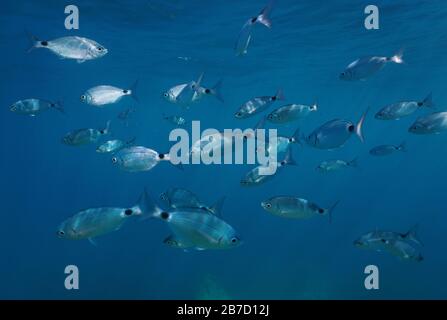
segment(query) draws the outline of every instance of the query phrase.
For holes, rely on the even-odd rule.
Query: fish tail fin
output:
[[[109,119],[106,124],[106,127],[101,130],[101,134],[106,135],[110,134],[111,132],[110,133],[111,122]]]
[[[92,238],[88,238],[88,240],[93,246],[97,247],[98,245],[96,241]]]
[[[407,152],[406,141],[403,141],[397,148],[398,150],[403,152]]]
[[[286,165],[289,165],[296,166],[299,164],[294,160],[292,152],[292,149],[289,145],[289,149],[288,147],[287,152],[283,161]]]
[[[140,196],[136,205],[140,210],[140,214],[142,218],[143,219],[154,218],[159,216],[162,211],[152,199],[147,191],[146,187]]]
[[[221,93],[222,82],[223,82],[221,78],[211,89],[211,94],[216,97],[219,101],[223,103],[224,101],[223,97]]]
[[[66,114],[64,107],[63,101],[59,100],[53,103],[52,104],[52,108],[53,108],[64,114]]]
[[[421,246],[423,246],[423,244],[418,237],[417,233],[418,227],[418,226],[416,223],[410,230],[401,236],[404,238],[404,239],[412,241],[416,243]]]
[[[130,146],[135,144],[136,138],[137,137],[133,137],[131,138],[127,141],[125,143],[126,146]]]
[[[28,49],[27,50],[28,53],[32,51],[37,48],[41,48],[42,47],[41,40],[36,36],[27,31],[25,31],[28,37],[30,44]]]
[[[222,215],[222,210],[224,203],[227,197],[223,196],[214,203],[209,209],[213,214],[219,217]]]
[[[357,136],[358,136],[362,143],[364,142],[364,137],[362,132],[362,128],[364,123],[365,118],[369,111],[369,107],[368,107],[357,124],[355,128],[355,132]]]
[[[204,72],[202,72],[199,76],[199,77],[195,83],[195,86],[193,87],[194,91],[198,92],[199,89],[203,80],[204,74]]]
[[[397,64],[402,64],[404,63],[403,56],[403,48],[396,53],[396,54],[389,58],[389,61],[393,62]]]
[[[130,88],[130,94],[135,101],[139,102],[139,99],[137,93],[137,89],[139,81],[140,80],[136,80],[132,85]]]
[[[432,100],[432,93],[429,93],[426,98],[422,101],[422,106],[430,108],[435,108],[435,106]]]
[[[176,168],[181,171],[184,171],[184,168],[181,162],[177,164],[172,163],[170,158],[170,154],[169,153],[165,153],[163,154],[159,154],[159,160],[167,161]]]
[[[285,100],[285,95],[284,97],[283,91],[282,89],[278,89],[275,95],[276,100]]]
[[[358,167],[358,157],[356,157],[350,161],[347,162],[348,166],[353,167]]]
[[[267,5],[267,6],[263,8],[259,15],[257,16],[256,21],[269,28],[271,28],[271,26],[272,24],[269,16],[272,10],[274,0],[271,0]]]
[[[293,143],[297,143],[301,144],[300,139],[300,130],[298,127],[293,134],[291,138]]]
[[[339,203],[340,201],[338,200],[328,209],[329,223],[332,223],[332,218],[333,212],[336,207]]]
[[[264,129],[265,127],[266,118],[264,115],[257,123],[254,128],[254,130],[260,129]]]

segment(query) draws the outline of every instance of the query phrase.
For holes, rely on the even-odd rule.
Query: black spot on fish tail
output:
[[[208,94],[212,93],[211,92],[211,90],[209,89],[205,89],[205,93]]]
[[[349,124],[348,131],[350,132],[354,132],[355,130],[355,126],[351,124],[350,126]]]
[[[133,214],[133,210],[131,209],[126,209],[124,213],[125,213],[126,216],[129,216]]]
[[[159,154],[159,156],[158,156],[160,160],[162,160],[166,157],[165,156],[164,154]]]
[[[326,211],[324,209],[320,208],[319,207],[318,211],[321,215],[322,214]]]
[[[162,212],[160,215],[160,216],[163,220],[167,220],[169,217],[170,216],[168,212]]]
[[[41,41],[41,45],[44,46],[48,46],[48,41]]]

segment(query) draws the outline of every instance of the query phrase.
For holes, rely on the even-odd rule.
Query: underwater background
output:
[[[277,0],[271,16],[273,28],[256,27],[247,56],[235,57],[233,48],[242,24],[266,5],[265,0],[111,1],[5,1],[0,4],[0,50],[1,54],[0,137],[1,150],[0,299],[386,299],[447,298],[445,271],[447,266],[446,134],[419,136],[408,134],[408,128],[418,116],[432,111],[421,110],[399,121],[381,121],[374,119],[374,113],[385,105],[402,100],[421,100],[431,91],[438,111],[442,111],[446,102],[447,4],[442,0],[350,1]],[[293,145],[294,155],[300,166],[287,168],[271,181],[258,187],[242,188],[238,181],[253,165],[186,165],[183,172],[164,162],[147,173],[127,173],[113,166],[108,155],[96,154],[94,145],[76,148],[64,146],[60,139],[69,131],[80,128],[99,128],[110,119],[113,137],[125,139],[136,136],[138,144],[166,153],[172,144],[167,137],[174,126],[163,120],[163,114],[178,114],[181,108],[164,100],[161,94],[174,85],[196,79],[201,72],[205,72],[204,82],[209,85],[222,78],[225,104],[211,97],[195,104],[184,114],[188,121],[200,119],[202,128],[253,128],[260,116],[240,121],[233,114],[241,104],[255,96],[272,95],[281,87],[288,103],[311,104],[318,100],[319,110],[300,122],[278,128],[280,134],[291,135],[297,127],[306,134],[328,120],[342,118],[356,122],[367,107],[372,107],[364,126],[365,144],[354,138],[337,151],[316,150],[305,146]],[[186,252],[168,247],[162,242],[170,232],[165,224],[159,220],[130,221],[120,230],[96,239],[97,247],[88,242],[59,239],[56,234],[58,224],[82,209],[105,206],[133,206],[146,186],[154,199],[169,187],[188,188],[209,204],[226,195],[223,216],[238,232],[245,243],[234,249]],[[405,262],[391,255],[356,248],[352,242],[361,235],[376,228],[404,232],[415,224],[419,225],[419,236],[423,242],[423,262]],[[110,50],[105,57],[79,64],[71,60],[62,60],[46,50],[27,51],[30,46],[26,31],[44,40],[75,34],[96,40]],[[266,213],[259,204],[267,198],[283,194],[299,196],[327,207],[339,200],[331,225],[326,217],[303,220],[288,220]],[[404,48],[404,65],[389,65],[366,81],[344,83],[337,76],[349,63],[364,55],[391,55]],[[127,87],[139,79],[138,103],[128,97],[103,109],[80,103],[79,96],[94,85],[106,84]],[[66,115],[51,110],[36,117],[27,117],[10,112],[9,107],[15,101],[32,97],[63,101]],[[314,169],[321,161],[336,158],[350,160],[358,156],[358,167],[330,174],[321,174]],[[377,144],[399,144],[406,140],[408,152],[380,158],[370,157],[368,150]],[[371,3],[380,8],[380,29],[367,31],[364,26],[364,8]],[[370,264],[378,265],[380,272],[380,290],[364,289],[364,267]],[[64,9],[67,4],[76,4],[80,12],[80,30],[66,30]],[[64,269],[69,263],[79,267],[80,290],[66,290]],[[130,106],[136,109],[127,126],[116,116]]]

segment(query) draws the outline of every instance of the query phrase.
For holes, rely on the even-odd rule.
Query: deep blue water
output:
[[[439,0],[373,1],[380,9],[380,30],[368,31],[363,26],[365,8],[371,1],[349,0],[326,1],[278,0],[272,13],[273,29],[257,26],[248,54],[243,58],[234,56],[233,46],[242,24],[265,5],[264,0],[166,1],[75,1],[80,10],[80,31],[64,30],[64,3],[55,0],[35,1],[2,1],[0,13],[1,129],[0,185],[2,204],[0,230],[0,298],[81,298],[166,299],[235,298],[310,299],[447,298],[446,257],[446,135],[416,136],[406,131],[416,117],[431,111],[421,110],[405,119],[387,122],[374,119],[373,114],[383,105],[402,100],[420,100],[431,91],[438,110],[442,111],[446,100],[447,4]],[[208,86],[223,77],[224,105],[211,98],[194,105],[186,114],[189,120],[200,120],[203,128],[244,128],[253,126],[259,119],[236,120],[233,114],[242,103],[255,96],[270,95],[282,87],[288,102],[309,104],[318,99],[319,111],[298,124],[305,134],[327,121],[338,117],[356,121],[369,105],[372,111],[365,122],[365,144],[353,137],[342,149],[328,152],[294,145],[294,153],[300,166],[288,168],[273,180],[260,187],[245,189],[238,184],[251,165],[186,166],[182,172],[163,162],[149,172],[134,174],[124,172],[113,166],[109,156],[97,154],[94,145],[70,149],[59,141],[66,132],[79,128],[103,126],[110,118],[115,138],[137,137],[138,144],[163,152],[169,150],[168,134],[173,127],[162,121],[162,113],[175,114],[181,109],[163,100],[161,94],[170,87],[196,78],[203,70]],[[225,194],[224,218],[237,229],[244,241],[242,246],[229,250],[186,252],[167,247],[161,242],[169,233],[167,226],[158,220],[131,221],[117,232],[98,238],[96,247],[85,241],[62,240],[55,235],[59,223],[83,208],[106,206],[132,206],[145,186],[154,197],[173,186],[191,189],[209,204]],[[353,241],[362,234],[376,228],[403,232],[418,223],[424,262],[404,262],[391,255],[354,248]],[[26,53],[29,45],[25,30],[43,39],[79,35],[94,39],[110,50],[105,57],[81,64],[61,59],[42,49]],[[325,207],[340,199],[331,225],[325,217],[308,220],[288,220],[268,214],[259,206],[262,200],[283,193],[310,199]],[[389,65],[367,81],[347,82],[339,80],[338,75],[348,63],[364,55],[392,55],[401,48],[405,48],[403,65]],[[101,109],[81,103],[78,96],[93,86],[107,84],[125,87],[139,79],[139,104],[127,97],[120,102]],[[8,111],[14,101],[31,97],[64,101],[67,116],[51,110],[34,118],[18,115]],[[319,174],[314,169],[320,161],[332,158],[351,159],[358,156],[359,168],[328,175]],[[367,151],[376,144],[397,144],[405,140],[409,151],[382,158],[372,158]],[[380,268],[380,291],[365,291],[363,268],[373,263]],[[78,265],[80,272],[80,291],[64,289],[64,267],[69,264]],[[116,118],[118,113],[131,106],[138,109],[127,127]],[[296,129],[295,124],[278,128],[280,133],[289,135]],[[185,62],[179,56],[192,58]]]

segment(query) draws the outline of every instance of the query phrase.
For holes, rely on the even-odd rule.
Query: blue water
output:
[[[272,14],[273,29],[257,26],[247,56],[234,57],[233,46],[242,24],[265,5],[265,0],[165,1],[75,1],[80,11],[80,31],[64,30],[64,4],[57,0],[33,1],[2,1],[0,13],[1,90],[0,161],[1,218],[0,298],[123,299],[191,299],[214,298],[328,299],[447,298],[447,283],[445,279],[447,226],[445,194],[446,168],[446,135],[419,136],[408,134],[407,129],[417,116],[431,111],[423,109],[400,121],[377,121],[372,115],[383,105],[402,100],[421,100],[431,91],[438,110],[443,110],[446,99],[447,7],[445,1],[429,0],[372,1],[380,8],[380,30],[368,31],[363,26],[365,6],[372,2],[357,0],[317,1],[278,0]],[[242,103],[255,96],[272,95],[279,88],[283,89],[288,103],[319,103],[319,111],[298,124],[305,134],[330,119],[341,118],[357,121],[368,105],[372,110],[365,123],[365,144],[353,137],[338,151],[322,151],[306,147],[293,146],[299,166],[287,168],[273,180],[259,187],[243,189],[238,181],[253,166],[245,165],[186,166],[183,172],[163,162],[148,173],[129,174],[113,166],[109,156],[97,154],[94,145],[76,148],[64,146],[60,141],[67,132],[78,128],[103,126],[110,118],[115,138],[137,137],[138,144],[163,152],[169,150],[168,134],[173,127],[162,121],[162,113],[175,114],[181,109],[163,100],[161,95],[167,88],[196,78],[203,70],[207,86],[223,77],[225,104],[211,98],[194,105],[186,114],[188,120],[200,120],[202,128],[251,128],[259,119],[236,120],[233,114]],[[173,186],[191,189],[209,204],[226,195],[223,218],[237,229],[244,241],[242,246],[229,250],[186,252],[167,247],[161,242],[169,233],[167,226],[159,220],[130,221],[120,231],[98,238],[96,247],[85,241],[62,240],[55,236],[58,224],[81,209],[104,206],[132,206],[145,186],[154,197]],[[405,262],[392,255],[357,249],[352,242],[362,234],[376,228],[404,232],[418,223],[424,262]],[[42,49],[27,53],[29,45],[25,30],[43,39],[51,39],[68,35],[79,35],[94,39],[110,50],[106,57],[81,64],[61,59]],[[296,195],[327,206],[340,199],[331,225],[326,217],[304,220],[288,220],[266,213],[259,204],[265,198],[284,194]],[[405,49],[403,65],[389,65],[366,81],[344,83],[337,76],[348,63],[364,55],[392,55],[401,48]],[[126,87],[139,78],[139,104],[127,97],[117,104],[100,109],[80,103],[79,96],[93,86],[104,84]],[[67,115],[49,111],[34,118],[11,113],[8,108],[13,102],[31,97],[64,101]],[[359,167],[324,176],[314,170],[320,161],[333,158],[350,159],[358,156]],[[398,144],[405,140],[409,151],[382,158],[372,158],[367,151],[377,144]],[[364,267],[370,264],[378,265],[380,272],[380,290],[367,291],[364,287]],[[78,265],[80,273],[80,289],[69,291],[64,288],[64,267],[70,264]],[[127,127],[115,117],[129,106],[138,109]],[[290,135],[295,129],[295,124],[278,128],[280,133]],[[177,57],[190,57],[188,62]]]

